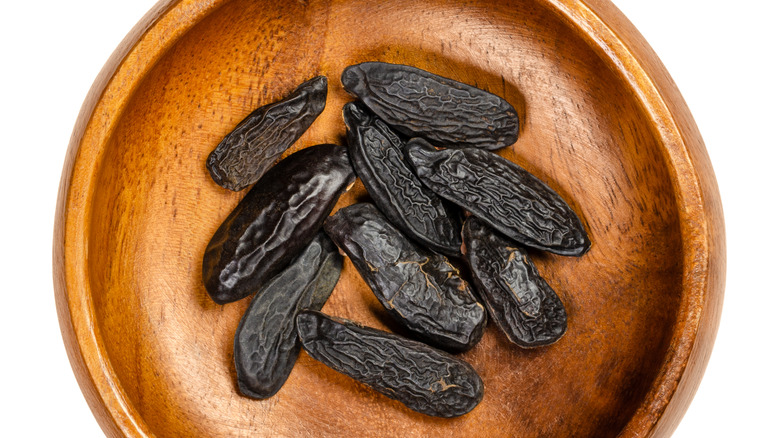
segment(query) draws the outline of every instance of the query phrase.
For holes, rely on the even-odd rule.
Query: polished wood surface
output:
[[[725,238],[717,185],[699,132],[679,92],[651,49],[621,13],[606,1],[521,0],[517,1],[327,1],[185,0],[159,3],[128,36],[108,62],[86,100],[74,132],[63,171],[54,240],[55,291],[62,331],[74,371],[98,421],[109,436],[669,436],[682,417],[699,383],[713,344],[722,304],[725,269]],[[212,182],[204,164],[209,151],[253,108],[282,97],[304,80],[323,73],[330,81],[327,109],[291,150],[323,142],[344,142],[341,106],[350,99],[338,82],[344,66],[370,60],[406,63],[489,90],[526,109],[526,120],[518,143],[498,152],[542,178],[567,200],[583,220],[594,246],[582,259],[534,253],[540,271],[559,294],[569,313],[569,331],[553,346],[527,351],[511,345],[492,323],[478,347],[463,355],[484,378],[485,399],[473,412],[457,419],[436,419],[417,414],[331,370],[302,353],[286,385],[270,400],[256,401],[238,396],[232,362],[232,337],[249,299],[219,307],[209,299],[199,275],[203,252],[215,229],[244,194],[225,191]],[[382,328],[390,327],[381,307],[348,261],[339,283],[324,311]],[[360,183],[341,199],[337,208],[367,197]]]

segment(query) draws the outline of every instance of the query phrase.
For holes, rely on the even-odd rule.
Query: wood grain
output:
[[[725,278],[725,236],[717,185],[699,132],[679,92],[651,49],[621,13],[606,1],[542,0],[456,2],[431,0],[257,2],[248,0],[183,0],[159,3],[128,36],[108,62],[86,100],[74,131],[63,171],[54,240],[55,293],[63,336],[75,374],[99,422],[108,436],[669,436],[678,424],[701,379],[717,330]],[[242,196],[213,184],[204,165],[207,154],[250,110],[288,94],[300,82],[322,73],[331,85],[326,110],[292,150],[323,142],[343,142],[342,105],[350,99],[337,80],[346,65],[372,60],[409,64],[486,89],[528,110],[519,142],[498,152],[528,169],[558,191],[584,221],[594,246],[582,259],[533,253],[541,273],[561,297],[569,313],[569,332],[555,345],[531,351],[514,347],[492,324],[478,347],[464,355],[485,380],[485,399],[472,413],[450,421],[416,414],[302,355],[287,384],[273,399],[257,402],[238,395],[232,363],[232,337],[248,300],[219,307],[208,299],[199,274],[203,251],[212,234]],[[349,262],[324,311],[384,329],[393,326]],[[367,197],[360,183],[341,200],[337,208]]]

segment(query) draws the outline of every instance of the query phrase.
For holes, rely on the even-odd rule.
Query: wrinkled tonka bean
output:
[[[459,256],[461,243],[459,217],[443,204],[442,200],[423,184],[409,167],[405,160],[402,149],[403,143],[399,138],[385,123],[366,111],[362,105],[353,102],[345,105],[343,115],[347,128],[348,148],[355,171],[376,205],[392,223],[401,229],[405,234],[426,247],[450,256]]]
[[[470,412],[482,399],[484,388],[482,381],[474,369],[466,362],[421,343],[357,324],[343,319],[333,318],[316,311],[302,311],[297,317],[297,330],[304,349],[315,359],[334,369],[372,388],[390,398],[401,402],[414,411],[437,417],[456,417]]]
[[[483,306],[476,300],[470,286],[459,276],[459,272],[441,255],[424,249],[412,243],[380,213],[373,204],[361,203],[341,209],[325,221],[325,229],[332,239],[349,257],[358,271],[387,311],[418,338],[432,345],[452,351],[462,351],[473,347],[482,336],[486,322],[486,313]]]
[[[582,256],[591,246],[583,226],[576,214],[554,190],[519,166],[493,153],[476,149],[444,149],[438,150],[422,139],[411,139],[405,149],[407,159],[420,179],[437,194],[469,211],[506,236],[521,244],[561,255]]]
[[[391,126],[407,137],[423,137],[438,145],[467,146],[491,150],[514,144],[519,136],[520,123],[517,111],[505,100],[489,92],[409,66],[376,62],[367,62],[347,67],[342,74],[341,81],[347,91],[361,100],[368,108]]]
[[[215,302],[223,304],[240,299],[256,291],[290,262],[313,238],[342,193],[351,185],[355,178],[346,149],[340,146],[327,144],[306,148],[291,155],[269,170],[249,192],[217,230],[206,249],[203,262],[203,281],[208,292]]]
[[[324,109],[327,95],[327,79],[323,76],[319,76],[303,83],[283,100],[263,106],[253,111],[230,133],[223,139],[207,159],[207,167],[214,181],[221,186],[230,190],[239,191],[253,184],[271,167],[275,160],[303,134]]]
[[[286,268],[261,288],[252,300],[239,325],[234,338],[234,360],[240,393],[252,398],[263,399],[273,396],[282,386],[287,379],[299,354],[300,345],[295,327],[295,317],[300,309],[320,310],[329,297],[339,278],[344,261],[336,247],[324,233],[319,233],[304,251]]]
[[[496,233],[480,220],[472,216],[465,220],[463,228],[463,237],[466,250],[466,259],[473,275],[475,285],[493,320],[512,342],[522,347],[537,347],[554,343],[565,333],[567,326],[567,317],[565,309],[559,297],[541,276],[523,248]]]

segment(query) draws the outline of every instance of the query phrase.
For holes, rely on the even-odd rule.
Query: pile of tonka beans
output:
[[[304,148],[273,165],[282,153],[296,142],[325,108],[328,82],[323,75],[307,81],[282,100],[257,108],[226,136],[209,156],[206,165],[216,184],[235,192],[254,185],[216,231],[205,251],[202,276],[207,292],[216,303],[225,304],[255,294],[235,333],[234,354],[238,386],[243,395],[261,400],[272,396],[284,385],[303,346],[308,355],[420,413],[449,418],[470,412],[483,399],[484,383],[469,363],[454,356],[479,343],[489,316],[512,342],[525,349],[553,344],[566,332],[567,318],[563,303],[530,261],[527,247],[567,256],[582,256],[591,245],[579,217],[554,190],[522,168],[490,151],[516,143],[522,123],[516,109],[502,98],[483,90],[406,65],[370,62],[347,67],[340,78],[345,89],[359,100],[345,104],[342,115],[347,127],[347,146],[324,144]],[[343,262],[344,252],[383,306],[414,340],[319,312],[340,278]],[[356,203],[330,214],[341,194],[351,187],[358,176],[374,203]],[[448,258],[461,258],[471,271],[472,285],[464,280]]]

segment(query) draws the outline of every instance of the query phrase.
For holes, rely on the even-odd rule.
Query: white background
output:
[[[614,0],[655,49],[681,90],[699,126],[718,177],[726,218],[728,253],[728,270],[725,303],[718,337],[707,372],[695,398],[674,437],[751,437],[778,436],[776,417],[780,410],[778,368],[778,315],[780,311],[778,193],[780,174],[778,128],[780,97],[778,2],[766,0],[725,1],[721,0]],[[4,2],[0,23],[0,129],[0,191],[2,195],[0,269],[2,358],[0,362],[3,437],[39,436],[96,437],[103,436],[80,391],[65,354],[55,311],[51,272],[51,246],[55,204],[61,170],[69,138],[81,104],[101,67],[127,32],[156,1],[152,0],[46,0]]]

